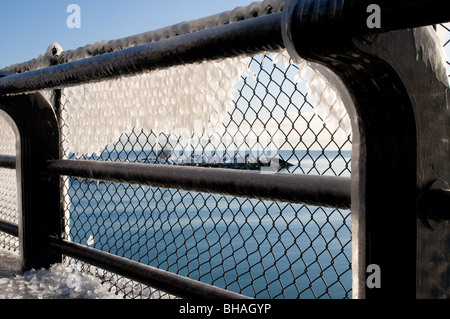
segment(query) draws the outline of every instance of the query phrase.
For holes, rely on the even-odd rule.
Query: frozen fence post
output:
[[[19,188],[18,196],[19,206],[19,231],[20,253],[22,261],[22,269],[27,270],[34,268],[47,268],[52,264],[62,262],[62,254],[49,247],[49,235],[61,237],[61,219],[59,177],[43,173],[46,160],[59,157],[59,131],[55,114],[52,108],[43,96],[39,94],[27,94],[29,95],[5,96],[0,97],[0,110],[8,115],[7,117],[16,133],[17,145],[16,169]]]

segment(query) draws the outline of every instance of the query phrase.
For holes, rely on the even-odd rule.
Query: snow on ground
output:
[[[12,274],[10,269],[4,270],[0,279],[0,299],[123,299],[123,295],[110,292],[107,285],[103,285],[100,279],[92,275],[81,273],[73,267],[61,264],[57,264],[48,269],[33,270],[21,273],[19,271]],[[0,249],[0,264],[11,263],[11,254]],[[10,267],[8,265],[3,267]]]

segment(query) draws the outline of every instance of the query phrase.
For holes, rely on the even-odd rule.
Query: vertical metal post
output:
[[[346,14],[346,9],[353,9],[344,5],[344,1],[324,0],[287,0],[283,14],[283,35],[286,46],[294,58],[301,57],[325,66],[337,75],[345,85],[353,100],[354,107],[346,105],[351,116],[354,136],[352,159],[352,170],[353,294],[355,298],[385,298],[448,297],[449,249],[449,226],[443,225],[439,231],[427,229],[421,221],[421,213],[417,204],[419,195],[430,182],[437,179],[449,181],[449,98],[448,81],[445,85],[441,75],[444,68],[440,65],[429,66],[428,61],[417,60],[418,52],[430,52],[433,57],[438,54],[435,42],[429,34],[419,34],[415,37],[416,30],[397,31],[385,34],[369,33],[362,23],[360,28],[349,28],[354,17],[356,22],[364,18],[363,11],[353,17]],[[366,285],[372,274],[368,272],[373,264],[380,267],[380,287]],[[400,25],[383,25],[387,29],[395,29],[408,24],[408,19],[402,19]]]
[[[63,89],[58,88],[52,90],[51,97],[50,101],[53,107],[56,117],[58,126],[59,134],[59,158],[65,158],[65,153],[63,131],[64,121],[62,113],[63,111],[62,107],[62,103]],[[68,190],[68,177],[61,176],[60,179],[60,205],[62,224],[62,237],[67,238],[70,231],[68,227],[70,216],[65,214],[69,214],[66,208],[66,194]],[[50,66],[54,66],[60,64],[60,56],[62,52],[62,47],[58,43],[54,42],[50,46],[46,52],[51,52],[53,56],[50,60]]]
[[[23,270],[43,268],[62,261],[61,253],[49,248],[49,235],[61,238],[62,222],[60,204],[60,178],[43,173],[46,161],[50,159],[59,158],[59,131],[55,114],[51,106],[41,94],[30,94],[15,96],[0,96],[0,110],[5,111],[15,124],[17,147],[17,160],[16,165],[19,190],[19,234],[20,252]]]
[[[445,209],[445,202],[435,203],[430,207],[420,207],[420,200],[430,191],[437,190],[441,191],[447,189],[450,182],[450,94],[448,78],[446,72],[445,62],[440,59],[441,44],[432,26],[390,33],[378,38],[371,45],[361,44],[362,49],[378,56],[392,65],[397,71],[409,94],[415,115],[416,129],[415,135],[417,152],[416,158],[408,161],[416,160],[416,212],[415,216],[416,246],[416,298],[450,299],[450,224],[445,221],[435,222],[427,219],[427,208],[440,209]],[[397,230],[401,235],[404,224],[399,224]],[[400,270],[398,276],[404,275]]]
[[[371,217],[385,221],[379,225],[381,232],[391,229],[394,235],[386,232],[378,245],[385,245],[385,250],[402,255],[405,247],[409,247],[411,256],[415,256],[415,260],[408,259],[414,266],[414,270],[401,264],[397,269],[393,259],[387,267],[396,268],[396,277],[383,279],[383,269],[381,269],[382,285],[388,280],[393,280],[399,297],[404,295],[403,279],[407,274],[404,270],[415,271],[410,284],[415,290],[415,298],[450,298],[450,280],[448,275],[450,271],[450,225],[446,222],[434,223],[428,220],[419,204],[421,197],[431,189],[444,190],[450,181],[450,126],[449,102],[450,98],[449,85],[445,68],[445,62],[436,57],[440,56],[441,45],[434,30],[433,26],[392,32],[373,38],[370,43],[361,41],[355,42],[361,50],[386,62],[394,68],[408,93],[414,115],[415,131],[405,137],[404,143],[415,143],[415,155],[400,156],[396,168],[400,172],[403,164],[408,166],[415,162],[414,180],[415,192],[408,203],[400,204],[397,215],[386,215],[386,209]],[[377,289],[366,288],[365,294],[369,296],[377,294]],[[386,152],[380,160],[388,160],[392,155]],[[397,175],[396,179],[402,179],[403,175]],[[403,241],[403,236],[411,242]],[[384,205],[391,205],[388,201]],[[446,209],[443,202],[442,209]]]

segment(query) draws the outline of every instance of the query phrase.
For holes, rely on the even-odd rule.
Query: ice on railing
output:
[[[47,67],[51,64],[55,49],[58,56],[57,63],[66,63],[106,53],[131,47],[161,40],[167,38],[227,24],[282,11],[286,0],[266,0],[253,2],[247,6],[241,6],[229,11],[224,12],[192,21],[186,21],[170,26],[115,40],[107,41],[108,40],[101,41],[81,47],[75,50],[70,50],[62,52],[62,48],[56,43],[52,43],[46,53],[41,55],[37,58],[30,61],[9,66],[2,70],[14,73],[21,73],[27,71],[39,69]]]
[[[129,133],[134,129],[151,131],[156,134],[164,132],[176,132],[179,137],[188,139],[209,129],[219,133],[224,129],[223,122],[229,111],[236,107],[233,94],[237,89],[237,84],[243,76],[255,76],[249,67],[252,57],[245,56],[195,64],[190,64],[154,71],[136,76],[78,86],[64,89],[65,104],[67,109],[67,116],[64,120],[69,133],[65,136],[68,150],[80,156],[98,153],[108,145],[119,140],[122,133]],[[322,73],[307,62],[300,62],[300,72],[296,80],[300,82],[306,81],[309,94],[317,112],[332,132],[340,129],[347,137],[351,130],[349,118],[339,94]],[[292,62],[287,52],[283,50],[274,54],[274,64],[283,59],[286,68]]]
[[[440,25],[436,25],[436,30],[431,26],[413,29],[415,44],[417,55],[417,60],[422,60],[425,64],[430,66],[432,70],[440,80],[440,81],[449,85],[448,72],[446,65],[447,58],[444,46],[449,39],[448,31]],[[450,28],[450,23],[444,24],[447,28]]]
[[[450,77],[450,22],[442,24],[436,26],[437,28],[437,34],[440,41],[443,49],[442,52],[442,57],[445,61],[444,64],[447,63],[447,76]],[[450,87],[450,82],[449,85]]]
[[[340,85],[335,85],[336,77],[330,77],[330,72],[316,64],[302,60],[298,62],[299,72],[295,80],[298,84],[305,81],[310,102],[313,104],[315,113],[321,117],[328,129],[332,132],[338,132],[346,137],[351,133],[351,124],[350,119],[341,97],[342,92],[339,89]],[[274,64],[281,60],[286,68],[293,63],[287,51],[283,50],[274,54]]]
[[[78,86],[64,90],[66,108],[68,109],[66,123],[70,129],[70,133],[66,136],[68,149],[75,154],[91,154],[97,152],[110,143],[117,141],[122,133],[131,132],[133,128],[152,130],[156,132],[180,130],[180,135],[184,135],[188,139],[195,130],[220,126],[222,119],[234,106],[233,93],[236,89],[236,84],[242,76],[248,75],[251,57],[237,57],[218,61],[190,64],[151,72],[131,77],[125,77],[115,80]]]

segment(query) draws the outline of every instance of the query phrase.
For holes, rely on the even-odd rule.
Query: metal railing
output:
[[[299,217],[300,209],[294,209],[295,219],[284,220],[285,230],[277,231],[277,224],[290,207],[281,209],[272,217],[267,214],[252,222],[248,221],[255,210],[244,216],[245,223],[242,227],[250,227],[250,233],[255,233],[256,228],[265,228],[264,217],[273,225],[262,240],[248,239],[257,249],[248,251],[244,246],[238,248],[257,255],[263,241],[274,235],[278,239],[273,247],[283,248],[280,257],[275,253],[264,255],[259,251],[261,260],[267,256],[276,261],[285,258],[306,262],[301,257],[288,255],[290,248],[283,245],[284,235],[294,236],[294,245],[299,245],[301,235],[296,234],[291,223],[306,229],[322,211],[327,223],[317,227],[316,237],[320,238],[326,224],[331,225],[334,235],[331,239],[324,239],[325,250],[316,251],[312,245],[294,252],[302,254],[313,250],[316,263],[327,254],[330,240],[340,240],[336,236],[342,227],[348,230],[346,223],[347,214],[341,214],[343,224],[337,228],[327,222],[338,210],[326,211],[326,207],[346,210],[355,204],[353,190],[355,178],[282,173],[264,174],[243,170],[134,163],[110,163],[102,158],[78,160],[68,159],[61,148],[61,127],[60,108],[55,112],[52,108],[60,105],[64,87],[131,75],[185,63],[191,63],[246,54],[254,55],[287,47],[293,57],[297,52],[313,60],[326,61],[329,57],[323,52],[331,52],[336,46],[332,36],[327,36],[328,42],[320,45],[314,39],[321,36],[321,28],[315,30],[318,24],[340,25],[333,34],[339,42],[353,36],[368,36],[394,30],[445,22],[448,18],[445,1],[414,1],[415,5],[422,10],[413,11],[403,19],[398,19],[399,10],[408,10],[409,6],[393,6],[389,3],[380,3],[385,21],[381,30],[369,30],[361,19],[365,14],[364,1],[355,1],[354,6],[330,7],[328,3],[319,11],[325,20],[315,21],[310,13],[321,8],[313,6],[314,1],[290,1],[281,11],[161,40],[80,60],[73,61],[19,74],[5,74],[0,80],[0,106],[14,121],[20,133],[21,146],[16,157],[0,157],[0,165],[5,168],[18,168],[21,199],[21,226],[1,219],[0,230],[20,238],[21,254],[24,268],[45,267],[62,260],[62,255],[72,257],[177,296],[183,297],[244,298],[239,293],[248,294],[249,286],[256,296],[261,292],[250,284],[243,285],[232,278],[241,274],[254,275],[241,267],[262,267],[261,276],[250,280],[265,280],[267,288],[272,282],[266,275],[270,269],[260,264],[252,265],[239,260],[231,270],[212,266],[208,273],[214,285],[214,272],[221,269],[231,274],[231,278],[219,277],[223,288],[239,290],[234,292],[187,278],[198,272],[200,278],[202,265],[198,260],[189,267],[197,268],[185,276],[172,274],[170,265],[164,270],[77,243],[68,239],[64,231],[64,202],[61,198],[61,176],[68,176],[73,198],[78,197],[82,181],[75,178],[87,179],[82,195],[94,198],[99,186],[90,191],[90,179],[107,181],[118,195],[121,183],[144,185],[157,188],[162,198],[166,192],[175,197],[167,188],[194,192],[193,200],[202,193],[244,198],[244,202],[251,206],[267,200],[276,204],[280,202],[320,207],[304,222]],[[392,92],[388,86],[401,87],[401,83],[382,62],[372,66],[375,75],[388,74],[390,79],[376,84],[378,90],[382,89],[400,105],[407,105],[404,91]],[[341,243],[339,252],[326,256],[328,265],[324,267],[319,263],[318,277],[310,278],[306,288],[279,281],[275,284],[294,287],[298,298],[308,289],[317,297],[312,287],[328,269],[336,269],[335,261],[349,244],[348,240]],[[201,227],[191,229],[194,218],[180,227],[188,232],[203,229],[203,236],[208,237],[206,224],[212,222],[219,224],[225,220],[226,211],[219,214],[216,221],[209,207],[206,217],[201,217],[202,210],[196,207]],[[378,182],[371,182],[365,191],[359,190],[357,197],[363,196],[377,210],[380,206],[372,200],[379,191],[371,191]],[[239,233],[240,221],[233,217],[229,223],[225,223],[229,235],[213,235],[226,241],[232,238],[231,225],[237,224],[239,241],[247,241]],[[53,106],[40,96],[30,92],[52,88],[56,92]],[[309,277],[311,273],[295,274],[290,269],[277,272],[278,279],[287,274],[294,282],[303,275]],[[162,241],[166,250],[177,241],[186,242],[188,238],[171,233],[173,242]],[[348,266],[337,272],[335,284],[350,270],[349,257],[344,254]],[[206,244],[225,250],[224,241],[202,242],[196,238],[196,244]],[[339,62],[348,68],[347,61],[339,61],[335,70],[350,85]],[[369,223],[368,232],[377,238],[380,224]],[[409,183],[397,197],[411,199]],[[137,154],[116,149],[116,160],[123,153],[128,160]],[[311,157],[310,149],[302,156],[291,154],[286,160],[296,156],[300,164],[302,158]],[[367,257],[379,256],[378,247],[371,246]],[[406,164],[398,178],[411,175],[410,167]],[[312,50],[299,45],[299,41],[304,38],[311,44]],[[403,132],[401,127],[394,135],[395,140],[403,140]],[[373,157],[371,140],[367,139],[367,154]],[[408,151],[402,156],[411,155],[408,142],[398,152]],[[349,161],[344,159],[347,168],[333,175],[349,172]],[[160,215],[170,211],[166,202],[165,208],[157,211]],[[326,281],[323,295],[331,297]],[[186,218],[187,207],[182,215],[175,214],[176,219]],[[210,255],[210,260],[223,256],[221,252]],[[88,234],[82,225],[80,241]],[[341,144],[334,158],[342,158]],[[175,251],[171,256],[180,259],[185,257]],[[398,257],[411,256],[409,248]],[[286,286],[274,295],[283,297]],[[344,287],[344,297],[349,297],[350,288]],[[405,281],[410,292],[409,269]],[[231,215],[241,212],[241,207],[234,211],[230,207]],[[408,1],[397,1],[396,4],[411,5]],[[405,115],[393,115],[393,122]],[[401,185],[395,179],[390,187]],[[170,263],[168,258],[157,267]],[[350,89],[355,100],[358,93]],[[366,104],[379,103],[378,98]],[[393,279],[389,269],[386,278]],[[184,247],[184,253],[189,254],[189,247]],[[325,171],[334,171],[331,164]],[[234,250],[227,258],[233,259]],[[171,217],[165,221],[171,226]],[[260,200],[255,204],[250,198]],[[329,132],[332,139],[336,132]],[[233,198],[226,205],[232,206]],[[129,197],[126,188],[123,195]],[[110,243],[101,243],[105,248]],[[99,210],[109,212],[106,207]],[[350,140],[344,139],[344,146]],[[107,185],[104,194],[109,193]],[[91,223],[88,217],[84,222]],[[151,193],[154,200],[156,192]]]

